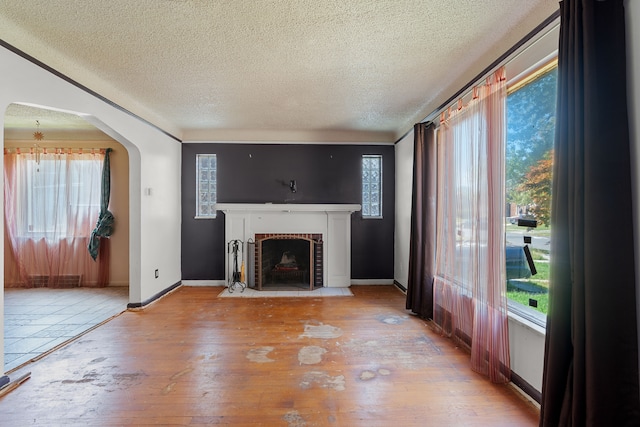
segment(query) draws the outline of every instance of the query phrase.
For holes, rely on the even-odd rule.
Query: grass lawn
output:
[[[529,299],[533,299],[537,301],[537,307],[530,307],[542,313],[547,314],[548,308],[549,266],[549,251],[545,250],[531,248],[531,254],[534,261],[537,273],[521,283],[539,288],[539,292],[528,292],[517,287],[513,283],[507,282],[507,297],[512,300],[529,307]],[[550,229],[546,226],[537,228],[526,232],[527,235],[538,236],[550,236]],[[524,228],[509,224],[506,227],[507,231],[517,231],[524,232]]]
[[[536,275],[531,276],[531,279],[535,280],[537,284],[541,285],[548,288],[549,272],[549,266],[550,268],[549,262],[536,262],[534,261],[537,272]],[[538,281],[546,281],[542,282],[538,283]]]
[[[549,251],[547,250],[543,250],[534,248],[530,248],[532,259],[537,260],[548,260],[549,258]]]
[[[544,292],[527,292],[519,289],[509,283],[507,285],[507,297],[512,300],[529,307],[529,299],[533,299],[537,301],[537,307],[530,307],[545,314],[547,314],[548,306],[548,293]],[[532,285],[543,288],[548,287],[548,283],[544,285],[537,282],[526,282]]]

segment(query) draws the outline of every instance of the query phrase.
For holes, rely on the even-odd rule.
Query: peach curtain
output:
[[[505,270],[504,216],[504,158],[506,127],[506,81],[503,67],[487,78],[486,84],[474,88],[473,98],[465,108],[460,102],[459,108],[443,118],[439,129],[438,148],[438,189],[436,267],[434,282],[434,320],[446,334],[470,346],[472,368],[490,378],[492,382],[502,383],[510,381],[510,367]]]
[[[87,251],[89,237],[97,219],[100,209],[101,176],[104,153],[97,150],[91,150],[87,153],[66,151],[61,149],[5,150],[4,159],[5,240],[9,245],[8,249],[12,256],[6,256],[4,261],[9,261],[9,265],[5,265],[5,282],[9,286],[35,286],[66,287],[77,278],[80,286],[104,286],[108,284],[108,249],[95,263]]]

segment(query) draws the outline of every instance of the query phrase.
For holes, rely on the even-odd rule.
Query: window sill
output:
[[[508,317],[512,320],[537,332],[544,336],[546,333],[546,315],[537,311],[531,309],[517,302],[509,300],[508,303]]]
[[[217,215],[213,215],[215,216],[196,216],[193,218],[197,220],[206,219],[216,219],[217,217]]]

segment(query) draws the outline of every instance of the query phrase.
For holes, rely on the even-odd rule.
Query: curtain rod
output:
[[[530,32],[523,38],[487,67],[468,83],[430,114],[424,118],[421,122],[430,121],[428,120],[438,116],[440,111],[444,109],[462,96],[463,96],[479,81],[489,74],[495,69],[513,59],[510,57],[514,54],[527,43],[556,20],[560,15],[560,11],[559,9],[555,12]]]
[[[36,145],[5,147],[3,152],[6,154],[13,152],[20,152],[24,151],[24,154],[37,152],[40,154],[77,154],[81,153],[85,154],[89,154],[93,152],[104,153],[108,150],[113,153],[114,149],[110,147],[45,147],[35,144]]]

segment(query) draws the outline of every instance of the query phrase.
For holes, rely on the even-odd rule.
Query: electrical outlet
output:
[[[157,269],[155,269],[155,278],[158,278],[159,276],[159,270]]]

